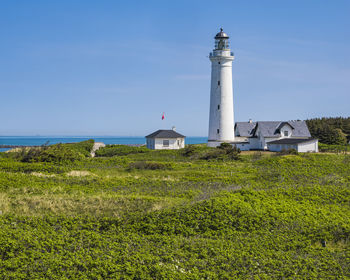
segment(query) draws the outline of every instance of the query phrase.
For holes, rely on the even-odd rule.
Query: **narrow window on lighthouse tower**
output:
[[[219,129],[217,129],[217,134],[219,134]]]
[[[218,86],[220,86],[220,81],[218,81]]]
[[[220,105],[218,105],[218,110],[220,110]]]

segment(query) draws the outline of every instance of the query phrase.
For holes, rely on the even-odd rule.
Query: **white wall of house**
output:
[[[318,152],[318,140],[312,140],[307,142],[295,144],[268,144],[268,149],[271,151],[275,152],[279,152],[283,150],[295,149],[298,152],[302,152],[300,153],[307,152]]]
[[[313,140],[313,141],[301,143],[298,146],[297,152],[318,152],[318,140]]]
[[[262,136],[262,146],[263,148],[261,149],[267,150],[268,148],[268,144],[266,143],[280,139],[282,138],[280,137],[269,137],[263,138]]]
[[[261,146],[260,139],[258,138],[250,138],[248,139],[249,141],[250,150],[251,149],[253,150],[262,149]]]
[[[153,138],[146,138],[146,147],[149,149],[155,149],[155,139]]]
[[[180,149],[185,147],[185,143],[184,138],[147,138],[147,148],[152,149]]]
[[[293,149],[297,150],[297,144],[268,144],[268,146],[269,150],[275,152],[279,152],[283,150],[286,150]]]
[[[266,138],[261,134],[259,126],[258,127],[256,133],[257,137],[257,141],[255,140],[253,140],[251,147],[251,149],[260,149],[264,150],[268,149],[267,144],[267,142],[274,141],[280,139],[280,137],[266,137]],[[253,139],[252,137],[251,139]]]
[[[250,138],[250,148],[253,149],[261,149],[265,150],[268,149],[267,143],[273,141],[284,138],[288,138],[292,136],[292,129],[289,125],[285,124],[280,130],[281,132],[279,133],[281,134],[276,137],[263,137],[260,132],[260,128],[258,127],[256,132],[257,138]],[[284,133],[287,132],[286,134]]]
[[[242,151],[247,151],[251,149],[250,145],[247,141],[247,143],[237,143],[233,145],[235,146],[241,150]]]

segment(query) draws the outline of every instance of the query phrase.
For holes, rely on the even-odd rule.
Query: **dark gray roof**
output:
[[[237,132],[240,136],[244,136],[251,137],[256,136],[255,133],[257,130],[259,128],[263,137],[275,137],[279,136],[281,128],[286,124],[290,125],[292,129],[292,137],[301,137],[305,138],[312,137],[308,129],[307,125],[305,121],[290,121],[286,122],[280,121],[259,121],[254,123],[244,122],[237,122],[236,125]],[[250,127],[255,126],[252,128]]]
[[[309,130],[305,121],[288,121],[289,124],[294,128],[292,131],[292,137],[301,137],[310,138],[311,136]]]
[[[157,131],[146,136],[146,138],[185,138],[185,136],[176,132],[177,131],[171,130],[157,130]]]
[[[221,29],[220,27],[220,32],[216,34],[215,39],[222,39],[220,38],[225,39],[229,39],[229,36],[224,32],[223,31],[222,27]]]
[[[237,133],[237,135],[244,137],[250,137],[252,132],[252,131],[256,125],[256,122],[237,122],[235,125],[235,129]]]
[[[293,129],[295,128],[288,122],[284,122],[286,121],[282,122],[278,125],[278,126],[276,130],[277,133],[280,133],[280,130],[283,126],[288,125]]]
[[[267,145],[272,144],[297,144],[311,141],[317,139],[309,138],[282,138],[284,139],[274,140],[276,141],[267,142]]]

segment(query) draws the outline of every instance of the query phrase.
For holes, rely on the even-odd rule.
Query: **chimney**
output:
[[[176,131],[176,127],[174,126],[172,126],[172,130],[175,131]]]
[[[247,122],[252,123],[252,119],[248,119],[250,120]]]

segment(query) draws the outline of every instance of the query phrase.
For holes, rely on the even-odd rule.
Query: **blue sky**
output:
[[[0,5],[0,120],[0,135],[93,135],[142,136],[160,128],[169,128],[174,124],[178,131],[189,136],[206,136],[208,127],[210,79],[210,62],[207,56],[214,46],[213,38],[221,26],[230,36],[231,49],[235,52],[233,67],[235,121],[260,120],[280,120],[303,119],[326,116],[350,116],[350,1],[301,0],[287,1],[135,1],[77,0],[45,1],[1,0]],[[161,113],[165,111],[165,121],[161,120]]]

